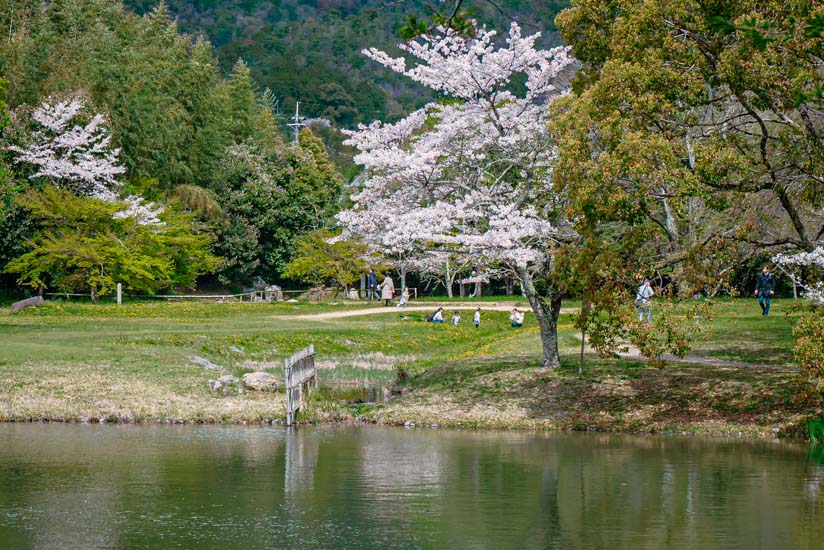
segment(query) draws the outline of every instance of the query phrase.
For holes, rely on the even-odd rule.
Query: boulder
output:
[[[329,295],[329,290],[322,286],[318,286],[310,289],[301,295],[300,299],[312,302],[324,301],[328,299]]]
[[[37,296],[30,298],[16,302],[12,305],[11,310],[13,314],[29,307],[33,307],[42,304],[45,300],[40,296]]]
[[[242,382],[245,388],[252,390],[273,390],[277,384],[277,378],[271,374],[264,372],[253,372],[242,375]]]
[[[275,285],[267,286],[264,292],[264,297],[265,301],[269,302],[274,301],[284,301],[284,296],[281,287]]]
[[[216,380],[208,379],[208,386],[211,391],[218,393],[222,392],[224,396],[230,395],[233,391],[237,391],[238,393],[242,393],[242,389],[235,386],[240,382],[238,378],[232,375],[225,375]]]

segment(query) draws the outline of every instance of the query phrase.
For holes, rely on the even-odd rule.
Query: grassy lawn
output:
[[[769,317],[762,316],[756,298],[750,299],[727,299],[715,301],[712,311],[712,319],[706,323],[704,334],[696,341],[691,354],[696,356],[709,357],[763,364],[788,365],[793,362],[792,345],[792,327],[798,315],[792,310],[794,302],[789,299],[779,299],[773,300]]]
[[[282,377],[284,358],[312,343],[318,352],[319,378],[328,385],[389,385],[396,379],[397,370],[434,364],[446,357],[463,356],[478,346],[490,349],[498,346],[499,334],[507,328],[505,312],[485,312],[482,327],[476,331],[466,319],[459,327],[418,322],[424,314],[388,308],[386,314],[327,320],[301,320],[295,316],[364,307],[326,304],[238,304],[159,303],[108,305],[51,303],[16,314],[0,313],[0,420],[100,418],[114,420],[163,421],[191,420],[206,421],[260,421],[281,417],[282,393],[249,394],[227,398],[212,396],[207,387],[207,380],[224,374],[195,364],[191,357],[202,357],[238,376],[257,369]]]
[[[642,361],[604,360],[588,354],[584,376],[577,375],[578,338],[570,315],[562,315],[558,334],[564,366],[558,373],[539,370],[540,339],[534,321],[518,331],[509,327],[507,311],[484,311],[479,330],[471,325],[471,312],[463,311],[459,327],[420,322],[426,312],[388,308],[382,314],[308,320],[300,316],[364,308],[368,304],[264,304],[134,303],[121,306],[54,302],[13,315],[0,310],[0,420],[65,420],[167,422],[262,422],[282,417],[283,392],[251,392],[226,397],[209,392],[207,381],[224,374],[193,363],[192,357],[202,357],[238,376],[257,369],[282,377],[283,358],[311,343],[316,347],[320,381],[326,387],[313,402],[310,419],[351,419],[355,411],[368,421],[463,426],[626,430],[631,431],[745,431],[749,433],[798,433],[805,417],[814,412],[811,403],[798,403],[795,372],[682,365],[651,369]],[[700,356],[786,366],[792,358],[791,317],[783,314],[790,302],[776,301],[773,315],[764,319],[754,301],[730,300],[718,302],[693,353]],[[351,389],[392,385],[400,372],[407,376],[400,396],[383,405],[353,408],[341,405]]]

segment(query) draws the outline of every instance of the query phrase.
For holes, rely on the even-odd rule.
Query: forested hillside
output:
[[[248,285],[254,274],[277,280],[300,235],[324,225],[336,210],[342,180],[320,140],[305,130],[298,144],[285,144],[269,104],[243,62],[236,62],[227,74],[220,71],[210,43],[181,33],[165,5],[139,17],[116,0],[4,1],[0,1],[0,21],[5,35],[0,44],[0,270],[0,286],[107,294],[120,282],[130,291],[153,292],[159,289],[192,287],[200,275],[214,271],[225,284]]]
[[[228,73],[239,57],[247,63],[257,84],[272,91],[282,114],[294,114],[295,101],[301,101],[301,111],[311,117],[326,117],[341,126],[378,119],[395,119],[431,99],[430,92],[366,59],[360,52],[365,47],[376,47],[389,51],[397,51],[394,47],[399,40],[398,32],[410,15],[419,18],[430,13],[424,0],[390,2],[383,0],[256,0],[200,1],[168,0],[169,9],[184,32],[206,35],[214,46],[222,69]],[[498,3],[479,1],[467,3],[465,7],[481,21],[497,29],[507,28],[511,20],[518,20],[530,33],[542,30],[544,46],[559,41],[554,29],[554,16],[569,4],[569,0],[506,0]],[[125,4],[140,14],[157,7],[158,0],[125,0]]]
[[[355,175],[351,152],[341,149],[338,129],[366,121],[396,118],[434,97],[431,93],[362,56],[361,50],[369,45],[393,50],[411,16],[426,22],[430,14],[423,2],[260,0],[216,2],[89,0],[0,0],[0,225],[0,286],[9,289],[32,288],[107,294],[121,281],[128,290],[147,292],[192,286],[204,273],[215,273],[223,283],[247,286],[254,274],[279,282],[302,236],[328,225],[340,207],[342,181]],[[494,3],[479,1],[464,5],[477,20],[499,27],[514,18],[532,31],[550,29],[541,40],[555,42],[551,20],[566,2],[505,1],[499,10]],[[299,143],[286,138],[286,121],[299,100],[303,116],[329,119],[331,126],[303,132]]]

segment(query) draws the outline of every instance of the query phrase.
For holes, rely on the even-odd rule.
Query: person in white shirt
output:
[[[651,283],[649,279],[644,279],[643,283],[638,289],[635,304],[638,311],[639,322],[643,321],[644,316],[646,316],[646,322],[648,325],[651,321],[651,297],[655,294],[651,287]]]
[[[516,306],[515,308],[513,308],[509,317],[511,321],[511,326],[517,328],[523,326],[524,318],[524,313],[519,311]]]
[[[474,313],[473,319],[473,323],[475,327],[475,328],[479,328],[480,322],[480,308],[478,307]]]
[[[458,325],[460,321],[460,315],[458,311],[453,312],[452,323],[454,326],[458,326]]]
[[[404,287],[399,303],[398,302],[397,307],[401,307],[401,308],[405,309],[408,303],[409,298],[410,294],[408,288]]]

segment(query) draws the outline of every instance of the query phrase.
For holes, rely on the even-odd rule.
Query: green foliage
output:
[[[807,421],[807,424],[809,436],[812,444],[819,447],[824,446],[824,417],[820,416]],[[819,455],[821,455],[821,448],[818,448]],[[817,461],[820,463],[824,463],[820,460]]]
[[[223,70],[228,72],[238,58],[244,58],[260,87],[271,89],[285,117],[294,112],[296,100],[301,102],[301,112],[313,117],[325,116],[342,126],[379,119],[396,118],[417,108],[433,98],[429,92],[388,70],[380,69],[361,55],[361,50],[370,46],[399,53],[394,47],[400,38],[405,40],[421,33],[427,27],[429,18],[444,20],[452,11],[452,2],[441,4],[417,0],[390,2],[379,0],[320,2],[313,0],[227,0],[220,2],[190,2],[183,0],[168,0],[169,7],[185,32],[206,34],[214,44]],[[553,24],[554,16],[568,4],[568,0],[537,2],[529,0],[509,0],[498,9],[495,3],[484,0],[463,1],[463,8],[471,8],[471,16],[490,26],[499,27],[508,25],[508,16],[514,17],[531,31],[543,30],[543,45],[558,43]],[[125,4],[142,14],[156,8],[156,0],[126,0]],[[345,98],[346,109],[328,105],[329,84],[334,84],[331,97]],[[459,17],[453,18],[453,25],[468,24],[462,12]]]
[[[634,310],[627,312],[624,326],[628,326],[628,339],[639,351],[641,355],[649,359],[651,363],[661,365],[667,362],[661,357],[667,353],[679,357],[683,357],[687,355],[695,337],[702,332],[702,323],[709,319],[709,308],[706,303],[698,302],[675,302],[667,300],[658,300],[653,302],[653,322],[649,324],[637,320],[637,314]]]
[[[679,303],[666,300],[655,300],[652,305],[653,315],[651,324],[638,320],[638,312],[632,305],[632,298],[628,295],[615,294],[612,296],[624,296],[624,301],[620,302],[615,298],[610,302],[594,302],[583,320],[576,318],[576,327],[586,327],[589,337],[588,344],[603,357],[610,357],[619,352],[630,351],[629,344],[652,363],[661,366],[667,362],[661,357],[668,354],[678,357],[685,357],[695,342],[696,337],[704,331],[703,322],[709,320],[709,306],[704,303],[683,302]]]
[[[8,106],[6,102],[6,97],[7,93],[6,90],[8,83],[8,81],[0,77],[0,131],[9,124]]]
[[[208,252],[209,237],[191,233],[187,217],[172,213],[163,214],[164,226],[145,226],[137,224],[133,218],[113,219],[112,215],[122,207],[47,186],[42,190],[28,193],[21,201],[33,219],[38,220],[42,228],[30,241],[31,249],[5,266],[7,272],[18,274],[18,283],[35,288],[52,287],[62,291],[90,291],[93,299],[112,292],[119,281],[126,289],[151,293],[161,288],[180,287],[193,287],[197,276],[215,269],[218,260]]]
[[[121,157],[130,179],[157,178],[162,188],[168,191],[181,184],[207,184],[213,181],[220,157],[226,147],[251,135],[261,113],[248,69],[240,62],[225,83],[209,43],[181,35],[165,4],[142,17],[129,13],[118,0],[65,0],[51,3],[26,2],[8,10],[0,9],[0,22],[10,37],[0,43],[0,72],[9,78],[9,101],[14,107],[23,104],[35,105],[49,95],[82,91],[96,110],[109,116],[116,144],[122,147]]]
[[[327,156],[322,142],[308,131],[303,130],[298,145],[285,145],[275,135],[263,136],[232,149],[225,160],[222,180],[224,187],[217,191],[227,216],[218,228],[218,252],[228,260],[220,275],[224,280],[244,281],[256,273],[268,280],[278,280],[295,247],[295,241],[309,231],[322,227],[334,212],[343,181]]]
[[[341,286],[344,290],[367,270],[367,263],[365,259],[367,252],[366,247],[360,243],[344,240],[329,241],[337,235],[328,229],[320,229],[309,234],[298,243],[297,251],[293,260],[285,267],[284,276],[308,283],[317,285],[331,283]]]
[[[18,182],[12,169],[5,161],[5,157],[2,153],[6,146],[6,141],[0,137],[0,271],[13,258],[22,253],[26,237],[30,235],[33,224],[25,215],[24,210],[15,203],[23,188]],[[0,136],[9,123],[9,118],[5,101],[7,81],[0,77]]]
[[[617,224],[640,228],[647,238],[639,245],[651,268],[677,282],[684,293],[699,291],[715,294],[730,285],[730,275],[742,260],[773,246],[811,250],[824,225],[820,212],[822,193],[818,175],[824,171],[824,150],[819,142],[824,123],[820,93],[820,40],[814,30],[823,8],[805,1],[721,2],[674,2],[630,0],[577,0],[555,20],[582,66],[572,85],[575,93],[555,103],[552,124],[560,152],[554,171],[556,183],[570,193],[572,211],[589,226],[581,230],[603,233],[603,225]]]
[[[818,306],[810,306],[808,310],[803,312],[793,330],[795,359],[798,365],[802,370],[802,377],[809,389],[821,398],[824,397],[824,307]]]

